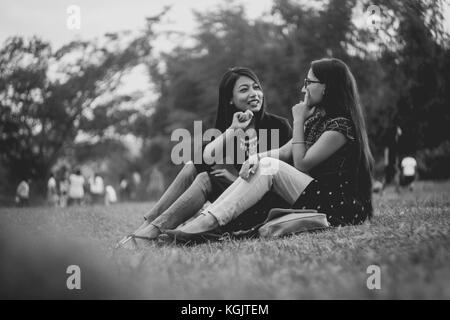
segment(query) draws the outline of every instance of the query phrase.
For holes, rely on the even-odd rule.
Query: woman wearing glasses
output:
[[[305,100],[292,107],[294,122],[292,140],[278,150],[261,153],[252,157],[242,165],[239,178],[213,203],[198,217],[178,230],[167,231],[167,236],[180,242],[201,239],[203,234],[226,224],[237,217],[245,210],[263,197],[266,192],[273,191],[279,194],[294,208],[302,208],[315,209],[326,214],[329,222],[332,226],[359,224],[372,216],[371,189],[371,176],[372,160],[363,115],[356,83],[351,71],[345,63],[337,59],[323,59],[312,62],[302,90],[305,94]],[[292,158],[294,166],[286,163]],[[276,170],[264,170],[269,167]]]
[[[287,120],[281,117],[266,112],[264,94],[259,80],[255,73],[247,68],[235,67],[224,73],[219,89],[219,99],[217,116],[215,128],[223,134],[203,147],[203,163],[195,164],[191,161],[186,163],[175,179],[159,200],[144,217],[145,221],[135,232],[125,237],[119,242],[119,246],[130,247],[135,247],[139,241],[144,241],[154,240],[163,230],[175,228],[194,216],[203,206],[207,200],[213,201],[238,178],[240,168],[244,159],[239,159],[238,153],[245,154],[244,158],[248,158],[248,154],[266,151],[274,144],[279,146],[288,142],[292,136],[292,129]],[[266,195],[264,204],[266,211],[275,206],[281,206],[288,207],[284,200],[274,193]],[[248,131],[249,128],[255,129],[253,138],[234,145],[233,132],[240,129]],[[267,134],[266,143],[258,144],[260,129],[265,129]],[[228,144],[234,148],[234,157],[232,160],[226,153]],[[216,161],[222,163],[205,164],[211,162],[221,156],[224,161]]]

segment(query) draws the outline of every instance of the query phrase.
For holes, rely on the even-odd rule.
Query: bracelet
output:
[[[294,142],[293,140],[292,144],[305,144],[308,142],[304,141],[296,141]]]

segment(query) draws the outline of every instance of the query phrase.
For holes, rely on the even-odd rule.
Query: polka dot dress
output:
[[[317,180],[313,180],[307,187],[300,196],[293,207],[300,209],[314,209],[321,213],[326,214],[327,219],[332,226],[337,226],[355,224],[359,224],[365,221],[370,211],[368,208],[371,207],[370,200],[366,201],[361,201],[354,198],[345,197],[345,192],[338,190],[330,189],[330,187],[321,183]],[[341,190],[345,190],[343,184]]]

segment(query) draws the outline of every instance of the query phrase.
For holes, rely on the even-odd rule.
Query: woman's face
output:
[[[308,73],[306,80],[305,78],[305,83],[302,89],[302,92],[306,94],[307,90],[309,92],[310,98],[309,105],[312,106],[319,104],[322,101],[325,90],[326,85],[322,83],[321,84],[319,79],[315,76],[311,68]]]
[[[250,78],[245,76],[241,76],[237,80],[233,89],[233,94],[232,101],[237,109],[244,111],[249,110],[254,113],[260,111],[263,103],[263,95],[262,88],[255,81]]]

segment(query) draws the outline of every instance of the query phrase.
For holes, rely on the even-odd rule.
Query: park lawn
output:
[[[0,271],[0,297],[15,298],[107,298],[180,299],[430,299],[450,299],[450,182],[418,182],[413,192],[396,193],[390,188],[384,194],[374,196],[375,215],[372,221],[360,226],[338,228],[316,233],[307,233],[276,240],[231,240],[194,246],[150,245],[137,251],[113,250],[114,243],[142,222],[142,216],[152,203],[123,203],[112,206],[74,207],[61,209],[44,207],[23,209],[11,208],[0,209],[0,260],[2,264]],[[81,269],[81,290],[67,290],[67,265],[78,265]],[[372,265],[379,266],[381,274],[381,289],[369,290],[367,286],[367,268]]]

